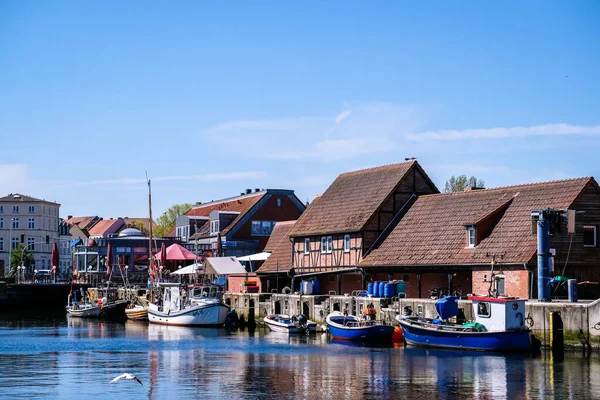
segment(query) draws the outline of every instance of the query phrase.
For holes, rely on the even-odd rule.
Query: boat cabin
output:
[[[472,301],[474,315],[476,322],[485,326],[488,332],[489,331],[526,330],[525,319],[525,304],[526,300],[514,297],[484,297],[472,296],[468,299]]]
[[[222,300],[223,292],[222,287],[218,285],[197,283],[188,285],[182,285],[178,283],[160,283],[162,297],[159,301],[159,307],[162,302],[162,311],[166,313],[178,311],[189,306],[195,306],[200,303],[213,302],[218,302]]]

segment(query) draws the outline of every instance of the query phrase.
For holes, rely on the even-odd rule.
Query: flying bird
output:
[[[143,385],[141,381],[135,376],[128,373],[123,373],[123,374],[114,378],[109,384],[112,384],[124,378],[124,379],[129,380],[134,380],[141,385]]]

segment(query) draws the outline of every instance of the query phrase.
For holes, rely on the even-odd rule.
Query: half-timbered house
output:
[[[319,276],[322,291],[349,292],[363,287],[365,278],[359,267],[363,257],[384,240],[387,234],[410,208],[419,196],[439,192],[436,187],[416,161],[370,168],[341,174],[322,195],[310,204],[291,230],[289,234],[292,241],[292,266],[295,276]]]

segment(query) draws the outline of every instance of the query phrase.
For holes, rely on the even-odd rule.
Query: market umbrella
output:
[[[59,254],[58,247],[56,242],[54,242],[52,248],[51,257],[52,269],[54,277],[56,277],[57,270],[59,265]]]
[[[107,259],[106,264],[107,270],[106,274],[108,277],[111,273],[111,271],[113,264],[112,257],[113,259],[112,251],[112,247],[110,242],[107,247]]]

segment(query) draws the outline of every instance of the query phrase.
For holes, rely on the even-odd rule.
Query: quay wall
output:
[[[228,293],[224,294],[226,300],[246,321],[251,320],[261,321],[264,316],[274,313],[293,315],[301,313],[319,324],[325,324],[325,318],[330,312],[348,310],[349,314],[357,315],[368,305],[372,305],[377,310],[377,320],[394,324],[396,315],[403,314],[410,308],[411,313],[434,319],[437,315],[435,308],[436,299],[396,298],[392,299],[363,297],[355,295],[311,295],[266,293],[258,294]],[[566,347],[579,348],[583,347],[580,337],[584,336],[594,345],[600,344],[600,299],[590,303],[578,303],[556,302],[545,303],[530,301],[526,303],[526,316],[536,337],[545,345],[549,346],[550,332],[549,314],[553,311],[560,312],[563,323],[563,330]],[[463,310],[466,320],[475,320],[470,300],[459,300],[459,308]]]

